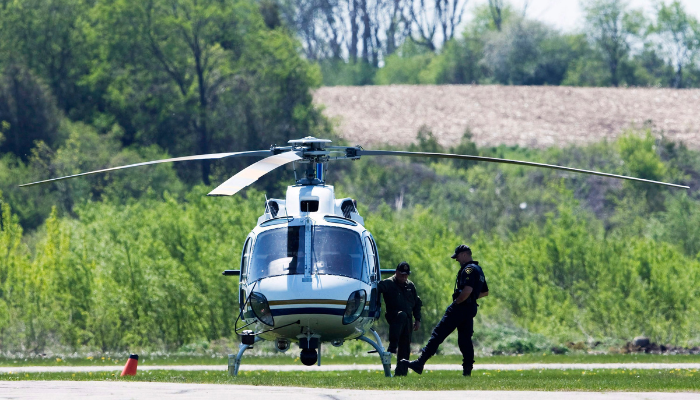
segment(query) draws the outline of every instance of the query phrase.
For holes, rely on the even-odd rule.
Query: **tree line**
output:
[[[330,0],[319,2],[286,0],[281,13],[302,42],[306,58],[320,62],[325,85],[390,84],[470,84],[609,86],[654,86],[679,88],[700,86],[699,52],[700,48],[700,26],[696,18],[687,12],[678,0],[657,3],[652,15],[646,15],[640,10],[631,8],[626,0],[585,0],[580,3],[584,12],[583,31],[565,33],[527,16],[527,9],[517,9],[504,0],[492,0],[472,8],[471,15],[467,15],[467,0],[373,0]]]

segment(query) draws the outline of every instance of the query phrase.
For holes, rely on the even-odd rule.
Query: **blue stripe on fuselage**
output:
[[[314,314],[337,315],[341,316],[344,315],[344,309],[332,308],[308,307],[302,307],[298,308],[292,308],[274,309],[270,309],[273,316],[293,315],[302,314]]]

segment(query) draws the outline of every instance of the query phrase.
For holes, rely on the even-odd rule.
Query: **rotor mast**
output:
[[[328,144],[330,144],[332,140],[324,139],[319,139],[309,136],[302,139],[290,140],[288,143],[292,145],[292,151],[303,151],[303,159],[295,162],[296,163],[306,164],[303,178],[297,180],[296,184],[303,185],[323,185],[325,182],[325,168],[330,158],[330,152],[332,148],[328,148]]]

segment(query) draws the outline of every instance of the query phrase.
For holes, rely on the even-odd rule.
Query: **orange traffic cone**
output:
[[[131,354],[128,359],[126,364],[121,374],[121,376],[129,375],[133,376],[136,375],[137,369],[138,359],[138,355],[134,354]]]

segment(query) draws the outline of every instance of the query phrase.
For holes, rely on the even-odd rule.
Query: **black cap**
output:
[[[451,258],[456,259],[457,255],[460,253],[465,252],[465,251],[470,253],[471,255],[471,250],[469,246],[463,244],[458,246],[457,246],[455,250],[453,256],[452,254]]]
[[[408,263],[404,261],[397,265],[396,272],[399,273],[407,275],[410,275],[410,267]]]

